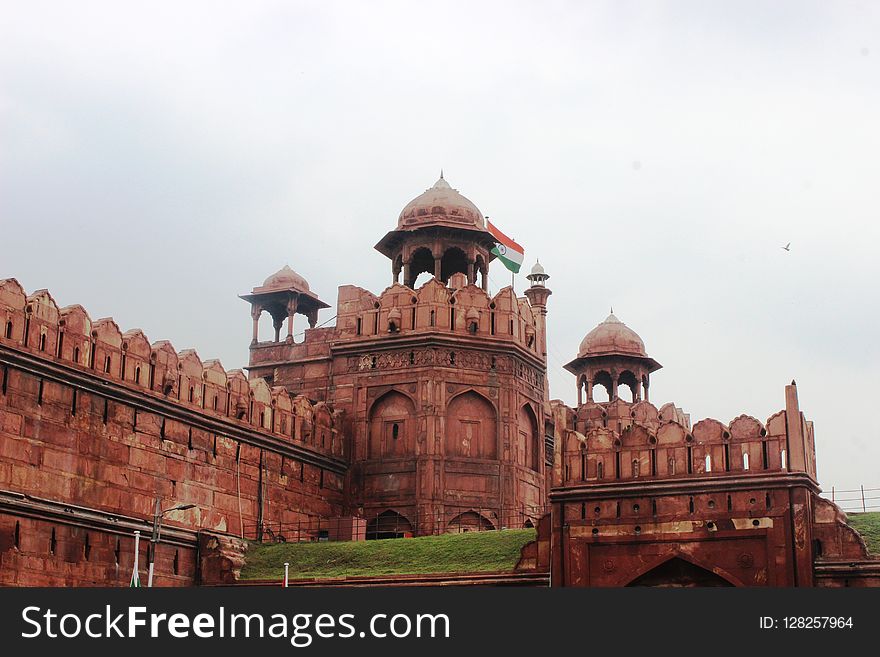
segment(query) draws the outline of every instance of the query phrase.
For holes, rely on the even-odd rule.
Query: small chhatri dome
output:
[[[407,204],[399,215],[398,224],[398,229],[404,229],[416,226],[438,222],[446,222],[459,223],[485,230],[485,220],[479,209],[468,199],[452,188],[444,178],[441,171],[441,176],[433,186]]]
[[[286,264],[283,268],[266,279],[260,289],[263,290],[275,289],[282,290],[293,288],[303,291],[309,291],[310,289],[307,281]]]
[[[612,312],[604,321],[586,335],[579,346],[578,358],[608,354],[617,354],[647,357],[644,343],[640,337],[617,318]]]
[[[532,275],[543,275],[546,273],[545,270],[538,260],[536,264],[532,267],[531,272]]]

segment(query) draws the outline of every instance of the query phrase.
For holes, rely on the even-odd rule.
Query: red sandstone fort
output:
[[[117,326],[111,318],[92,319],[81,305],[59,307],[47,289],[28,294],[15,279],[0,280],[0,585],[127,585],[132,570],[134,530],[149,535],[155,504],[188,506],[168,515],[155,557],[157,586],[224,582],[223,549],[235,539],[372,539],[537,525],[539,538],[525,548],[518,569],[547,573],[557,586],[880,586],[880,561],[868,557],[864,543],[835,505],[818,496],[813,427],[800,411],[794,382],[784,388],[784,408],[764,422],[744,414],[726,423],[708,418],[695,423],[678,406],[649,402],[650,376],[662,366],[648,355],[640,337],[612,314],[586,335],[568,369],[579,390],[576,409],[549,398],[546,371],[547,274],[536,264],[522,298],[509,286],[490,297],[486,290],[494,240],[479,209],[442,179],[403,208],[396,225],[375,247],[390,259],[392,284],[378,295],[351,285],[340,286],[335,326],[317,327],[319,310],[329,307],[301,276],[286,266],[246,295],[254,325],[248,370],[225,370],[219,362]],[[274,341],[259,342],[258,323],[265,312],[273,321]],[[298,314],[310,324],[301,342],[294,341]],[[596,388],[605,389],[609,402],[593,401]],[[415,280],[425,272],[430,280],[416,289]]]

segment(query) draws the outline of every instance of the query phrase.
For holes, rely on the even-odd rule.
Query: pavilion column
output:
[[[277,317],[273,316],[273,327],[275,331],[275,338],[274,340],[276,343],[280,341],[280,332],[283,325],[283,317]]]
[[[477,266],[475,261],[468,261],[468,285],[476,285],[477,277]]]
[[[615,372],[612,376],[611,395],[610,401],[616,400],[618,397],[618,384],[617,375]]]
[[[585,383],[587,402],[593,402],[593,393],[591,380],[587,379]]]
[[[410,280],[410,262],[406,261],[403,265],[403,273],[404,285],[410,287],[415,283]]]
[[[488,270],[489,269],[485,268],[481,270],[481,277],[482,289],[484,292],[488,292]]]
[[[259,343],[258,342],[259,324],[259,320],[263,310],[260,306],[256,305],[252,305],[253,332],[252,341],[253,344]]]
[[[435,256],[434,263],[434,277],[439,281],[441,280],[442,268],[442,262],[441,258],[436,258]]]
[[[296,312],[298,304],[298,296],[295,296],[288,301],[287,309],[288,313],[288,331],[287,342],[293,342],[294,324],[294,316]]]

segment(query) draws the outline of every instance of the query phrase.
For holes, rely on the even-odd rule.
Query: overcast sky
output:
[[[246,365],[250,332],[249,307],[237,297],[287,263],[330,305],[319,321],[334,317],[337,285],[354,283],[378,293],[391,282],[391,263],[371,247],[395,224],[400,209],[445,172],[447,180],[525,247],[527,267],[539,258],[549,274],[550,394],[573,404],[576,380],[560,367],[574,357],[581,338],[613,311],[643,337],[650,355],[665,366],[652,377],[652,402],[674,401],[692,415],[728,421],[745,412],[763,420],[784,406],[784,384],[796,378],[803,411],[816,425],[819,477],[824,488],[880,487],[878,242],[880,237],[880,4],[847,2],[236,2],[30,2],[0,2],[0,277],[15,276],[29,292],[46,286],[61,306],[80,302],[94,319],[112,314],[124,330],[135,327],[232,368]],[[494,292],[510,278],[497,261],[490,272]]]

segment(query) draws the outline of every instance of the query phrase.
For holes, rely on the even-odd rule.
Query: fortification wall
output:
[[[177,351],[167,342],[150,343],[139,329],[122,333],[111,318],[93,321],[81,306],[58,307],[47,290],[28,295],[14,279],[0,281],[0,585],[114,584],[130,578],[133,529],[148,537],[157,495],[163,508],[193,503],[193,508],[166,515],[168,543],[157,549],[156,576],[158,584],[191,584],[196,578],[197,531],[205,530],[255,538],[259,527],[291,527],[308,518],[342,515],[346,465],[339,413],[255,378],[249,382],[241,371],[226,372],[217,360],[202,362],[194,350]]]
[[[731,473],[781,472],[786,470],[787,418],[785,410],[779,411],[763,423],[751,416],[741,415],[727,424],[711,418],[701,420],[691,427],[688,417],[672,404],[667,404],[658,409],[646,400],[633,404],[619,400],[603,403],[589,402],[578,407],[574,419],[566,426],[561,426],[557,436],[562,464],[556,485],[569,486],[584,482],[611,481],[652,478],[686,477],[696,475],[723,475]],[[815,458],[812,423],[799,417],[792,420],[803,423],[807,447],[807,472],[815,478]]]

